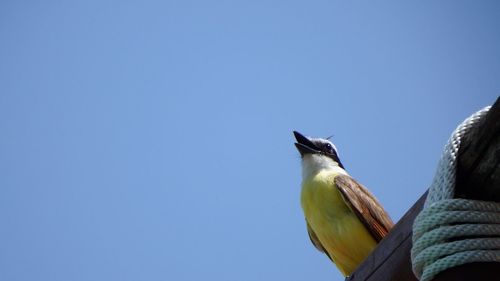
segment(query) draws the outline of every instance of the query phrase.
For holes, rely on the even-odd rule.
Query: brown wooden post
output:
[[[376,248],[358,268],[347,280],[352,281],[418,281],[412,272],[410,256],[410,251],[412,243],[412,227],[414,219],[422,209],[427,193],[425,193],[398,222],[391,231],[379,244]]]
[[[498,98],[488,113],[474,129],[469,133],[468,138],[462,140],[458,155],[456,197],[500,202],[500,98]],[[426,196],[426,192],[400,220],[391,231],[380,243],[372,253],[346,281],[418,281],[411,270],[410,251],[412,244],[412,226],[415,218],[421,210]],[[500,263],[472,263],[452,268],[437,275],[433,281],[444,281],[500,280]]]

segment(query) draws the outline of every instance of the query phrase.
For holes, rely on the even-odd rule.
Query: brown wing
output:
[[[362,222],[377,242],[378,242],[390,231],[393,226],[393,223],[390,217],[377,200],[366,188],[350,177],[346,175],[340,175],[335,177],[335,184],[341,193],[343,198],[346,203]]]
[[[329,254],[328,253],[322,245],[320,241],[307,221],[308,220],[306,220],[308,235],[309,233],[309,237],[312,243],[319,251],[324,253],[333,261]]]

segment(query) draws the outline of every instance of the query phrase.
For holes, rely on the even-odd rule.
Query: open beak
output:
[[[302,157],[306,154],[314,154],[319,153],[321,152],[319,148],[308,138],[296,131],[293,131],[295,137],[297,141],[295,145]]]

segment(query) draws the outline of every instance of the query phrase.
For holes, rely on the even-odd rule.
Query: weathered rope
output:
[[[500,203],[465,199],[453,199],[455,192],[456,166],[457,156],[461,141],[475,124],[489,111],[490,107],[486,107],[465,120],[453,133],[445,147],[425,203],[424,209],[416,218],[413,227],[413,244],[411,252],[413,270],[416,276],[422,281],[432,280],[438,273],[452,267],[473,262],[500,262]]]

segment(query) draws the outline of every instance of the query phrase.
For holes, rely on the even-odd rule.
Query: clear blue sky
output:
[[[500,92],[500,4],[496,1],[417,1],[413,3],[358,1],[6,1],[0,3],[0,280],[18,281],[121,280],[343,280],[335,267],[309,243],[299,202],[300,180],[299,156],[293,145],[292,129],[314,136],[333,136],[347,171],[374,192],[396,221],[429,186],[443,146],[453,129],[467,116],[494,101]]]

